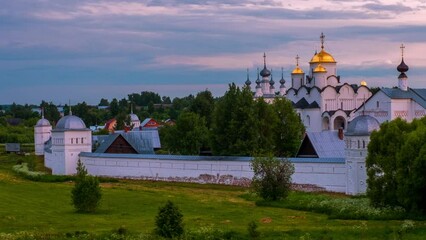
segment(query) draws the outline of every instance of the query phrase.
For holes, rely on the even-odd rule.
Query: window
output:
[[[376,103],[376,107],[379,108],[380,106],[380,102],[378,100]]]
[[[365,141],[363,139],[363,148],[365,148]]]
[[[341,108],[343,111],[343,100],[341,103]]]
[[[310,116],[308,115],[307,114],[306,121],[307,126],[310,126]]]
[[[83,138],[81,138],[81,144],[83,144]]]
[[[78,144],[78,138],[76,138],[76,144]]]
[[[73,144],[73,138],[71,138],[71,144]]]
[[[358,140],[358,150],[360,147],[360,140]]]

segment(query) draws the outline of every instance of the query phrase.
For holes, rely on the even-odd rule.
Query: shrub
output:
[[[74,188],[72,190],[72,202],[74,206],[78,212],[95,212],[100,202],[102,196],[101,189],[99,185],[99,180],[95,177],[87,175],[87,171],[79,159],[77,166],[77,172],[75,184]]]
[[[171,201],[167,201],[166,205],[159,209],[158,215],[156,217],[155,224],[156,226],[155,231],[158,235],[163,237],[168,238],[178,237],[182,235],[184,231],[183,224],[183,216],[177,206],[174,205]]]
[[[257,229],[258,226],[255,221],[250,221],[252,222],[249,222],[247,230],[248,230],[248,234],[250,239],[258,239],[260,235],[260,233]]]
[[[254,174],[252,181],[252,187],[254,191],[261,197],[266,200],[270,200],[274,201],[284,199],[287,197],[290,191],[291,183],[291,176],[294,172],[294,166],[287,159],[281,160],[271,156],[265,157],[255,157],[251,164]]]

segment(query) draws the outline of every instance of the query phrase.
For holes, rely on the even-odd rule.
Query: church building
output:
[[[264,54],[264,67],[259,74],[263,79],[256,79],[256,85],[254,94],[254,98],[258,98],[262,97],[266,102],[272,102],[275,97],[284,97],[292,101],[294,106],[299,114],[308,132],[317,132],[327,130],[337,130],[340,128],[346,130],[348,122],[353,116],[353,112],[361,106],[366,99],[370,98],[372,94],[365,81],[361,82],[361,85],[342,83],[341,78],[337,73],[337,63],[333,56],[325,50],[324,43],[325,36],[321,33],[321,48],[320,52],[316,52],[309,63],[309,69],[307,74],[299,67],[299,56],[296,57],[296,65],[291,74],[291,86],[287,89],[285,85],[286,81],[281,76],[279,91],[275,92],[274,82],[272,78],[272,72],[267,68],[266,61],[266,54]],[[247,77],[246,85],[250,88],[251,82]]]

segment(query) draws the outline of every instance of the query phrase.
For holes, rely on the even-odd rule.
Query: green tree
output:
[[[274,126],[274,135],[273,140],[275,144],[275,156],[288,157],[295,155],[301,143],[305,129],[305,128],[299,116],[294,109],[292,105],[291,101],[284,98],[276,98],[272,105],[278,121]]]
[[[205,147],[208,143],[208,130],[204,118],[201,118],[198,114],[190,112],[183,112],[176,121],[176,125],[172,126],[167,126],[163,127],[160,131],[166,150],[167,149],[172,153],[176,154],[191,155],[198,155],[201,147]]]
[[[82,162],[78,159],[77,166],[77,172],[76,176],[75,185],[71,192],[72,196],[72,203],[78,212],[82,212],[86,213],[91,212],[95,212],[100,203],[101,198],[102,196],[101,189],[99,185],[99,180],[95,177],[87,175],[87,171]]]
[[[199,92],[196,96],[194,100],[192,102],[190,106],[190,111],[196,113],[202,117],[204,117],[206,121],[207,127],[210,128],[211,122],[211,116],[214,109],[214,99],[212,93],[208,90],[204,90],[206,91]]]
[[[406,138],[397,155],[397,172],[396,176],[397,186],[397,197],[402,206],[408,211],[415,213],[419,212],[424,214],[426,211],[426,178],[425,174],[426,170],[426,126],[419,122],[417,122],[417,126],[415,130],[407,134]]]
[[[120,111],[120,106],[119,108],[118,100],[115,98],[114,97],[110,104],[110,110],[112,117],[114,117],[118,115]]]
[[[266,200],[271,200],[273,201],[285,199],[288,195],[290,191],[291,187],[291,177],[294,172],[294,166],[290,161],[286,159],[280,160],[271,156],[263,157],[256,157],[252,160],[251,164],[254,174],[252,181],[252,187],[254,191],[261,197]]]
[[[171,201],[167,201],[167,202],[164,206],[160,208],[155,220],[155,233],[162,237],[167,238],[171,238],[180,237],[184,233],[183,220],[183,216],[178,207]]]
[[[211,132],[212,132],[211,143],[212,150],[215,155],[243,155],[247,156],[251,154],[256,144],[256,134],[254,112],[254,103],[251,91],[247,88],[243,88],[242,92],[233,82],[225,94],[215,105],[215,109],[213,114]]]
[[[57,106],[52,103],[53,102],[48,103],[44,101],[43,100],[40,106],[42,108],[43,108],[45,118],[49,120],[51,123],[55,123],[59,120],[61,116],[57,108]]]
[[[103,98],[99,101],[101,102],[97,105],[100,106],[109,106],[109,101],[106,99]]]
[[[371,134],[370,138],[370,142],[368,146],[368,154],[366,160],[366,166],[368,178],[367,181],[367,195],[370,199],[372,204],[377,207],[394,206],[400,205],[397,198],[397,187],[397,155],[403,144],[407,134],[410,130],[410,126],[404,121],[399,118],[390,122],[386,122],[381,125],[380,130]]]
[[[255,145],[253,145],[253,149],[256,149],[256,152],[265,154],[274,152],[276,143],[274,137],[278,122],[278,118],[276,113],[274,111],[272,105],[265,102],[263,98],[258,98],[254,104],[254,111],[256,123],[253,127],[256,131]]]

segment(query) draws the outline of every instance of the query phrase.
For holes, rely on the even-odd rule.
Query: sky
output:
[[[359,83],[364,80],[372,87],[396,87],[398,73],[395,68],[401,61],[400,44],[405,44],[404,60],[410,69],[407,73],[410,88],[426,88],[426,0],[415,1],[407,0],[373,0],[369,1],[333,0],[166,0],[149,1],[41,0],[0,0],[0,104],[19,103],[39,104],[43,100],[59,104],[85,102],[96,105],[101,98],[120,99],[131,93],[154,91],[163,96],[182,97],[208,89],[216,96],[222,96],[232,82],[242,86],[247,77],[247,67],[252,83],[256,78],[256,67],[263,67],[263,55],[265,51],[267,64],[277,79],[281,78],[281,68],[284,68],[284,78],[288,80],[295,65],[295,56],[300,55],[300,65],[307,73],[309,61],[316,50],[320,50],[320,32],[325,34],[325,50],[333,55],[337,62],[338,70],[342,82]]]

